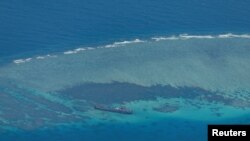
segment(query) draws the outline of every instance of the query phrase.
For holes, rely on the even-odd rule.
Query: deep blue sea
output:
[[[250,73],[250,0],[229,0],[223,1],[213,0],[75,0],[0,0],[0,141],[98,141],[102,140],[113,141],[207,141],[207,124],[218,124],[222,123],[231,124],[250,124]],[[112,107],[122,105],[133,110],[134,115],[125,115],[100,111],[93,109],[94,104],[104,104]]]
[[[128,0],[124,1],[118,0],[75,0],[71,1],[63,0],[39,1],[27,0],[23,1],[15,0],[2,0],[0,3],[0,38],[1,48],[0,57],[4,57],[27,54],[31,54],[34,52],[44,52],[44,53],[61,51],[81,45],[94,45],[110,43],[116,41],[120,41],[138,38],[145,38],[157,35],[167,35],[187,33],[192,34],[207,34],[226,33],[230,32],[237,33],[249,33],[250,29],[250,17],[249,1],[245,0],[238,1],[232,0],[223,1],[213,0],[192,0],[188,1],[180,0],[169,1],[155,0]]]

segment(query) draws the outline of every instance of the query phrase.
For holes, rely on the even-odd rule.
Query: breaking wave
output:
[[[85,48],[79,48],[72,50],[66,51],[63,53],[67,55],[68,54],[73,54],[84,51],[88,50],[92,50],[96,48],[91,47],[87,47]]]
[[[56,58],[57,56],[58,55],[53,55],[47,54],[49,55],[42,56],[38,56],[33,58],[19,59],[13,61],[13,63],[17,64],[31,62],[29,61],[35,60],[33,59],[40,60],[50,58]]]
[[[195,35],[183,34],[168,36],[159,36],[153,37],[147,40],[136,39],[134,40],[127,40],[119,42],[114,42],[114,43],[101,46],[93,47],[85,47],[77,48],[73,50],[69,50],[62,53],[65,55],[67,55],[74,54],[86,51],[104,48],[109,48],[122,47],[129,44],[143,43],[146,42],[152,42],[156,41],[156,42],[164,40],[179,40],[198,39],[222,39],[237,38],[241,38],[250,39],[250,34],[238,34],[226,33],[228,34],[210,35]],[[57,55],[51,55],[50,54],[43,56],[39,56],[31,58],[21,59],[14,60],[13,63],[18,64],[30,62],[33,60],[38,60],[57,57]]]
[[[166,36],[154,37],[150,38],[155,41],[168,40],[178,40],[193,39],[208,39],[229,38],[246,38],[250,39],[250,34],[237,34],[227,33],[227,34],[211,35],[193,35],[185,34],[181,34],[177,36]]]

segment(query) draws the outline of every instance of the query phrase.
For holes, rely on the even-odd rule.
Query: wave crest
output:
[[[114,47],[123,46],[127,44],[139,43],[144,42],[145,42],[145,41],[138,39],[134,39],[136,40],[129,41],[115,42],[112,44],[105,45],[104,48],[110,48]]]
[[[250,38],[250,34],[237,34],[227,33],[227,34],[211,35],[193,35],[185,34],[181,34],[177,36],[168,36],[152,37],[151,39],[155,41],[168,40],[179,40],[194,39],[208,39],[223,38]]]
[[[178,35],[166,36],[152,37],[151,40],[143,40],[139,39],[120,41],[122,42],[116,42],[102,46],[94,47],[88,47],[78,48],[73,50],[69,50],[62,53],[66,55],[74,54],[85,51],[98,49],[103,48],[112,48],[126,46],[124,45],[130,44],[141,43],[151,41],[156,41],[156,42],[164,40],[179,40],[198,39],[218,39],[237,38],[245,38],[250,39],[250,34],[238,34],[226,33],[228,34],[210,35],[196,35],[182,34]],[[56,55],[49,55],[49,54],[45,56],[38,56],[34,58],[19,59],[12,61],[16,64],[24,63],[29,62],[35,59],[38,60],[57,57]]]

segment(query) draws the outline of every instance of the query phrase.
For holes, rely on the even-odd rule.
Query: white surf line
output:
[[[145,42],[147,42],[139,39],[134,39],[136,40],[127,41],[127,40],[120,42],[115,42],[112,44],[105,45],[104,48],[111,48],[116,47],[123,46],[127,44],[140,43]]]
[[[103,46],[99,46],[95,48],[93,47],[89,47],[79,48],[72,50],[66,51],[62,54],[68,55],[71,54],[75,54],[80,52],[83,51],[98,49],[103,48],[111,48],[123,46],[127,44],[139,43],[144,42],[145,42],[145,41],[138,39],[134,39],[136,40],[127,41],[127,40],[119,42],[115,42],[111,44],[108,44]]]
[[[237,34],[227,33],[227,34],[211,35],[193,35],[185,34],[181,34],[177,36],[166,36],[152,37],[151,39],[155,41],[168,40],[178,40],[193,39],[207,39],[222,38],[249,38],[250,40],[250,34]]]
[[[226,34],[224,34],[218,35],[218,38],[250,38],[250,34],[243,34],[239,35],[230,33]]]
[[[25,63],[25,60],[23,59],[19,59],[12,61],[17,64],[21,63]]]
[[[56,58],[57,56],[58,55],[53,55],[47,54],[49,55],[42,56],[38,56],[33,58],[19,59],[13,61],[13,63],[18,64],[30,62],[35,59],[39,60],[49,58]]]
[[[76,48],[76,49],[63,52],[63,54],[67,55],[70,54],[75,54],[79,52],[90,50],[94,50],[96,48],[92,47],[83,47],[81,48]]]
[[[79,52],[82,51],[87,50],[83,48],[78,48],[74,50],[70,50],[63,53],[67,55],[68,54],[74,54]]]
[[[17,64],[29,62],[33,59],[31,58],[28,58],[24,59],[19,59],[12,61]]]
[[[175,36],[171,36],[167,37],[152,37],[151,39],[156,41],[167,40],[178,40],[179,38]]]
[[[169,40],[179,40],[198,39],[209,39],[220,38],[224,39],[231,38],[245,38],[250,39],[250,34],[239,34],[225,33],[227,34],[211,35],[196,35],[182,34],[169,36],[165,36],[153,37],[150,39],[154,41]],[[91,47],[87,47],[77,48],[73,50],[69,50],[62,53],[66,55],[75,54],[84,51],[97,49],[104,48],[109,48],[120,47],[124,46],[128,44],[141,43],[146,42],[151,40],[143,40],[136,38],[138,39],[131,40],[127,40],[119,42],[115,42],[111,44],[108,44],[103,46]],[[32,61],[32,59],[43,60],[41,59],[53,58],[57,57],[57,55],[53,55],[47,54],[49,55],[42,56],[38,56],[33,58],[19,59],[13,61],[13,63],[17,64],[26,63]]]

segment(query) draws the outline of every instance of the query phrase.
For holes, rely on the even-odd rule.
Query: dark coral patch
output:
[[[202,105],[202,100],[210,103],[221,103],[226,105],[230,105],[236,107],[242,107],[246,106],[250,107],[245,100],[241,100],[241,102],[234,97],[226,97],[221,93],[213,92],[197,87],[174,87],[167,85],[168,86],[157,85],[149,87],[146,87],[134,84],[126,83],[115,82],[111,83],[89,83],[76,85],[72,87],[64,89],[56,92],[61,96],[69,98],[73,100],[76,99],[80,99],[85,100],[90,103],[94,103],[105,104],[109,105],[118,103],[129,102],[139,100],[154,100],[158,97],[167,98],[181,98],[193,100],[199,100]],[[201,106],[196,103],[195,107],[199,108]]]
[[[160,112],[167,113],[171,113],[177,111],[179,108],[180,107],[176,105],[172,105],[167,103],[165,104],[164,104],[158,107],[154,107],[153,110]]]

